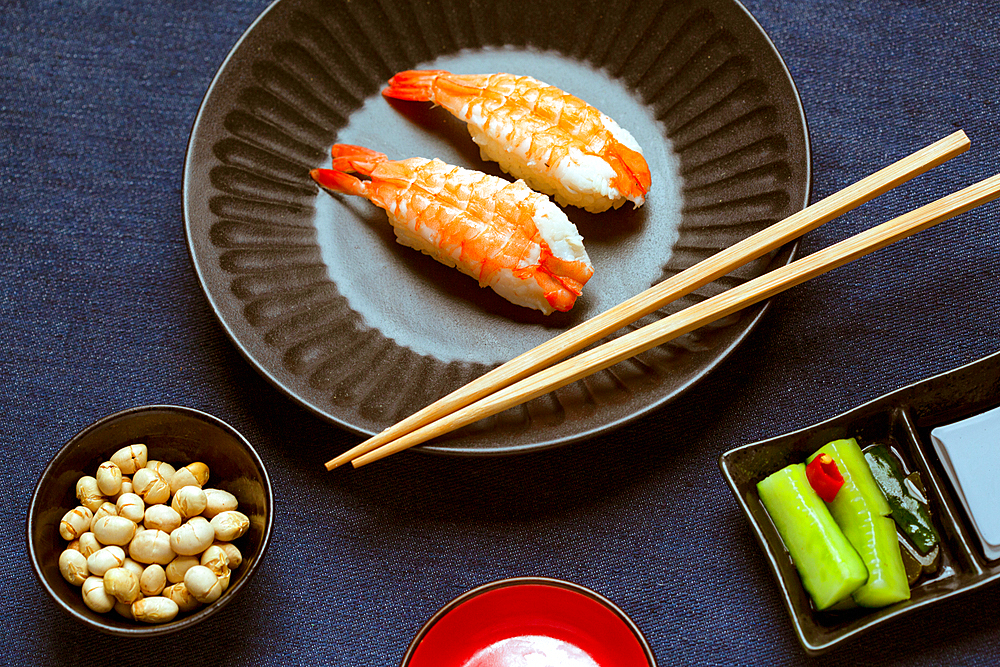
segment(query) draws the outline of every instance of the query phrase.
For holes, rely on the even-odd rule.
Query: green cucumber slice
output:
[[[921,554],[928,554],[940,540],[931,520],[929,505],[923,500],[913,493],[906,483],[904,475],[895,457],[885,445],[876,445],[865,450],[864,455],[876,481],[887,499],[891,509],[891,514],[896,523]]]
[[[824,502],[811,487],[806,476],[805,464],[791,464],[757,483],[758,494],[794,563],[804,586],[818,610],[826,609],[848,597],[868,579],[868,572],[861,558],[838,526]]]
[[[910,591],[893,520],[889,516],[891,510],[874,477],[856,440],[852,438],[830,442],[812,455],[810,461],[822,452],[834,458],[845,481],[834,500],[827,505],[833,518],[864,561],[869,573],[868,581],[851,595],[860,606],[879,607],[910,598]]]

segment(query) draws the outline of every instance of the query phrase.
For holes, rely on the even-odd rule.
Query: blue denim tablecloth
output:
[[[717,456],[727,449],[814,423],[903,385],[1000,350],[1000,205],[986,207],[783,294],[740,351],[678,401],[610,436],[545,453],[489,460],[403,455],[355,472],[324,473],[321,463],[358,440],[298,408],[250,367],[224,334],[197,283],[184,239],[181,197],[184,150],[201,98],[229,49],[267,4],[263,1],[160,2],[6,0],[0,12],[0,331],[3,586],[0,655],[7,664],[396,665],[418,626],[449,598],[480,583],[514,575],[545,575],[577,581],[615,600],[645,632],[661,665],[1000,665],[1000,588],[990,588],[923,612],[812,660],[798,646],[769,571],[717,468]],[[249,590],[208,622],[179,635],[139,642],[93,634],[59,612],[31,576],[24,543],[24,519],[34,483],[55,451],[82,427],[107,413],[147,403],[174,403],[206,410],[230,422],[256,444],[273,478],[277,517],[271,547]],[[775,41],[799,87],[812,134],[815,201],[904,154],[962,127],[974,141],[972,151],[892,195],[808,235],[802,249],[806,253],[999,171],[998,96],[1000,28],[996,0],[749,0],[748,7]]]

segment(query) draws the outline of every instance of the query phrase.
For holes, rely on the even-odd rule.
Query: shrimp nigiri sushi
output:
[[[581,207],[592,212],[600,212],[630,201],[636,208],[643,204],[651,183],[651,174],[640,147],[632,135],[603,113],[574,96],[530,77],[502,73],[485,75],[458,75],[439,70],[412,70],[399,73],[390,79],[382,95],[396,99],[434,102],[465,122],[484,159],[498,162],[504,171],[524,180],[534,189],[554,196],[557,203]]]
[[[413,158],[395,161],[382,154],[362,147],[339,144],[332,147],[333,169],[313,169],[310,174],[319,185],[332,191],[364,197],[386,211],[399,243],[420,251],[449,266],[457,268],[515,304],[540,310],[545,314],[570,310],[594,271],[577,228],[549,198],[532,190],[522,181],[512,182],[480,172],[449,165],[437,159]],[[351,173],[370,177],[364,181]]]

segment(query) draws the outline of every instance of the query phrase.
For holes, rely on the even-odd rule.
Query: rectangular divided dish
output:
[[[1000,580],[1000,561],[986,558],[971,523],[935,451],[930,435],[931,430],[987,411],[1000,405],[1000,352],[895,391],[819,424],[726,452],[719,459],[721,471],[744,512],[778,582],[798,639],[809,654],[819,654],[838,644],[911,611]],[[814,609],[786,549],[759,498],[755,484],[788,464],[803,462],[809,455],[831,440],[855,437],[863,448],[876,443],[887,444],[902,460],[906,472],[919,471],[941,543],[941,563],[935,574],[922,576],[911,588],[911,599],[880,609],[858,609],[818,612]]]

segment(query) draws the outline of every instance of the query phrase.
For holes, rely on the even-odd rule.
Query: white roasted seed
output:
[[[100,549],[96,551],[87,558],[87,563],[89,571],[92,576],[101,577],[109,570],[113,568],[122,567],[126,558],[125,552],[121,547],[112,545]]]
[[[83,583],[81,587],[83,600],[88,608],[98,613],[105,613],[114,608],[115,602],[115,598],[106,593],[102,576],[89,576]]]
[[[207,483],[209,476],[209,469],[207,465],[201,462],[195,462],[178,469],[171,480],[171,491],[175,493],[181,488],[191,485],[202,487]]]
[[[184,583],[188,591],[200,602],[204,604],[208,604],[218,599],[223,592],[222,585],[217,576],[207,567],[201,565],[197,565],[189,569],[185,574]]]
[[[93,516],[93,511],[82,505],[67,512],[60,521],[59,530],[60,536],[65,540],[70,541],[78,538],[85,533],[89,531]]]
[[[145,568],[143,564],[139,563],[131,558],[127,556],[123,565],[121,566],[134,573],[137,577],[141,577],[142,574]]]
[[[130,604],[140,599],[141,595],[139,577],[132,571],[124,567],[116,567],[108,570],[103,577],[105,592],[114,597],[117,601]]]
[[[105,516],[95,521],[92,527],[92,531],[99,542],[106,545],[126,546],[133,538],[137,529],[136,523],[124,517],[114,515],[112,516]]]
[[[129,553],[132,558],[141,563],[167,565],[176,555],[170,544],[170,535],[164,531],[148,528],[136,533],[129,545]]]
[[[143,570],[139,579],[140,589],[143,595],[148,596],[160,595],[164,588],[167,580],[164,568],[158,564],[151,564]]]
[[[113,496],[119,493],[121,487],[123,474],[120,468],[112,461],[108,461],[101,464],[96,473],[96,478],[99,491],[105,496]]]
[[[92,532],[88,531],[80,536],[79,541],[79,551],[86,557],[88,557],[101,548],[103,547]]]
[[[159,474],[168,484],[175,473],[175,467],[170,464],[163,461],[155,460],[149,460],[145,467],[153,470]]]
[[[216,537],[216,531],[210,522],[203,517],[197,516],[190,519],[170,534],[170,543],[174,552],[180,555],[194,555],[199,554],[212,544]]]
[[[179,513],[168,505],[159,504],[147,507],[144,516],[144,524],[146,528],[160,530],[167,533],[170,533],[181,525],[182,519]]]
[[[108,502],[104,502],[94,513],[90,530],[93,531],[93,526],[95,522],[101,518],[108,516],[117,516],[117,507],[114,503]]]
[[[206,497],[206,507],[202,513],[207,518],[211,519],[222,512],[234,510],[238,509],[238,500],[234,495],[226,491],[219,489],[211,488],[204,490]]]
[[[249,527],[250,523],[248,517],[242,513],[234,510],[222,512],[213,518],[210,523],[215,533],[215,539],[224,542],[230,542],[244,535]]]
[[[118,515],[126,518],[138,524],[143,521],[145,512],[145,504],[141,497],[134,493],[128,492],[120,495],[116,502],[116,506]]]
[[[139,469],[145,467],[148,454],[146,445],[142,444],[135,444],[120,448],[109,459],[116,464],[124,475],[132,475]]]
[[[184,555],[175,557],[166,567],[166,579],[171,583],[183,582],[186,571],[192,567],[200,564],[198,557],[190,555]]]
[[[177,604],[181,612],[188,612],[198,608],[200,604],[188,590],[183,582],[179,582],[163,589],[162,595],[171,599]]]
[[[207,499],[205,493],[200,487],[194,486],[184,486],[176,491],[171,502],[171,507],[176,511],[184,518],[189,518],[201,514],[207,506]]]
[[[216,541],[212,546],[218,546],[224,550],[228,559],[228,567],[231,569],[235,569],[239,567],[242,562],[242,555],[239,549],[232,543]]]
[[[179,611],[179,607],[177,603],[170,599],[162,596],[152,596],[143,598],[132,604],[132,614],[135,620],[148,623],[164,623],[173,620],[177,615]]]
[[[76,485],[75,492],[76,497],[81,504],[91,510],[91,512],[95,512],[107,498],[100,492],[96,478],[91,476],[83,476],[78,481]]]
[[[75,586],[81,586],[89,575],[89,571],[86,557],[78,551],[70,549],[66,549],[60,555],[58,562],[60,573],[66,581]]]
[[[149,468],[142,468],[135,473],[132,478],[133,491],[141,497],[145,503],[152,505],[169,501],[171,489],[169,483],[153,469]]]
[[[218,546],[213,545],[208,547],[200,557],[200,564],[209,568],[217,576],[221,577],[229,572],[228,557],[224,549]]]
[[[118,499],[123,495],[127,493],[134,493],[132,482],[130,477],[122,477],[122,484],[119,493],[115,495],[112,499],[117,503]]]

